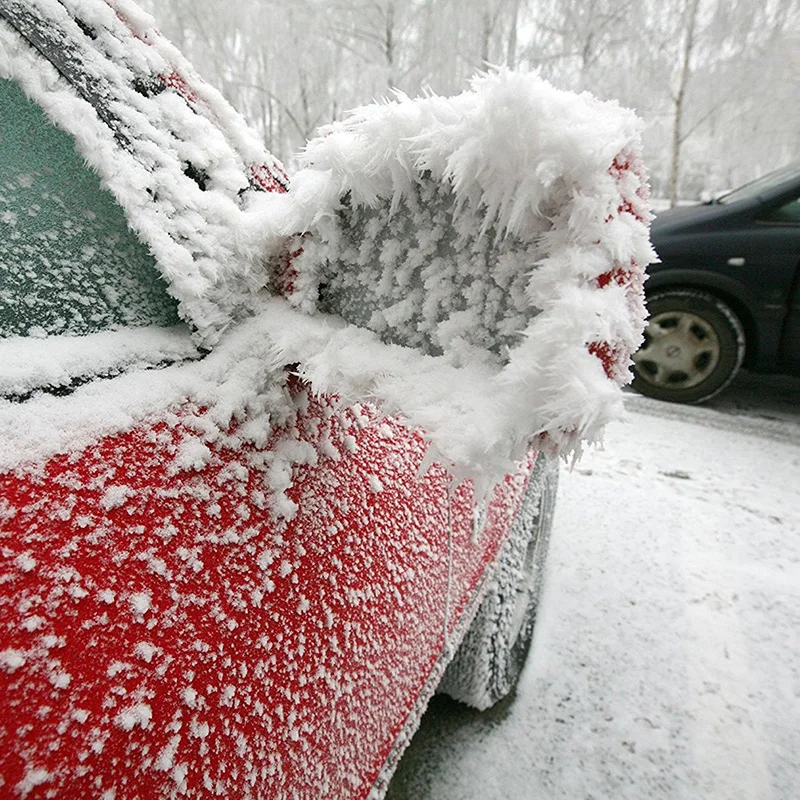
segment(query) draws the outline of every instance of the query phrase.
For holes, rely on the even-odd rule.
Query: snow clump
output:
[[[437,456],[460,474],[487,486],[518,462],[532,443],[565,454],[601,437],[605,423],[622,415],[621,386],[629,381],[630,354],[640,345],[645,317],[643,298],[644,267],[654,259],[648,233],[647,179],[641,159],[641,120],[616,104],[558,90],[536,75],[500,69],[475,78],[470,90],[454,98],[397,96],[393,101],[360,108],[310,141],[288,195],[265,197],[255,217],[266,248],[275,247],[276,234],[302,233],[282,245],[294,254],[288,266],[276,257],[273,282],[305,319],[271,303],[261,311],[273,320],[275,351],[320,392],[336,392],[349,402],[379,401],[385,410],[424,428]]]

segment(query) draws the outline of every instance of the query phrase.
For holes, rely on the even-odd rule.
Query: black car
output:
[[[650,317],[641,349],[634,356],[634,386],[640,393],[662,400],[697,403],[708,399],[727,386],[741,366],[753,371],[800,374],[800,161],[785,167],[703,205],[675,208],[656,215],[650,237],[662,262],[649,266],[650,277],[646,285]]]

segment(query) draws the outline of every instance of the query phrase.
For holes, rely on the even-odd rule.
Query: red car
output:
[[[642,274],[649,257],[646,198],[636,119],[614,106],[556,91],[532,76],[494,72],[457,98],[423,98],[363,109],[311,143],[293,183],[219,94],[202,82],[141,11],[126,0],[5,0],[0,3],[0,661],[0,795],[11,797],[379,797],[436,687],[485,708],[512,689],[529,647],[556,485],[555,456],[596,437],[621,406],[620,389],[643,328]]]

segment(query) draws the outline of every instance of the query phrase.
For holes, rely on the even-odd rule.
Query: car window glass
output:
[[[178,324],[177,303],[168,294],[150,252],[128,227],[124,213],[110,193],[102,188],[98,177],[75,151],[71,137],[49,122],[40,108],[26,98],[13,81],[0,80],[0,254],[0,337],[63,334],[82,334],[128,326]]]
[[[468,221],[467,212],[454,213],[457,203],[451,190],[424,174],[393,211],[394,201],[386,201],[373,207],[354,205],[345,198],[339,213],[339,250],[330,254],[320,269],[319,310],[341,316],[350,323],[376,332],[382,340],[438,356],[455,348],[471,346],[485,358],[506,362],[509,351],[524,339],[522,331],[539,310],[526,298],[525,287],[529,279],[528,266],[542,257],[536,243],[529,245],[510,233],[502,235],[492,227],[483,241],[474,236],[481,223],[476,217]],[[550,222],[541,222],[541,235],[549,229]]]
[[[799,163],[794,163],[759,178],[718,198],[718,202],[724,205],[747,199],[753,199],[797,174]]]
[[[759,219],[763,221],[779,223],[800,224],[800,196],[785,204],[771,211],[760,216]]]

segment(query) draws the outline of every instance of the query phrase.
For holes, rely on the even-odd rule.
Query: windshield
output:
[[[795,162],[761,177],[747,184],[724,195],[718,199],[718,203],[727,204],[757,197],[766,191],[800,173],[800,162]]]

